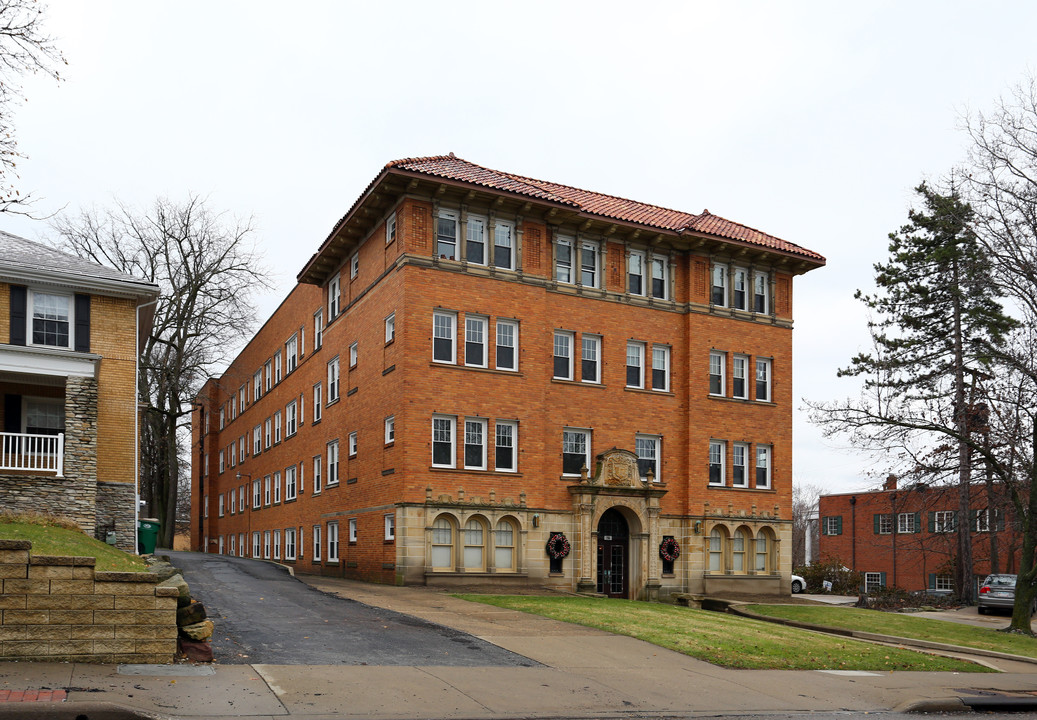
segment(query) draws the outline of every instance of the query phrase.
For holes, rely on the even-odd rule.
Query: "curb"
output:
[[[969,696],[957,697],[937,698],[913,701],[902,704],[892,710],[898,713],[925,713],[952,712],[959,713],[966,709],[981,712],[1032,712],[1037,710],[1037,697],[1032,698],[1000,696]]]
[[[728,606],[728,612],[742,617],[844,637],[870,642],[899,645],[942,652],[978,656],[1033,664],[1037,664],[1037,658],[1016,655],[989,650],[928,641],[832,627],[757,614],[737,606],[745,603],[739,603]],[[1033,703],[1037,709],[1037,697]]]
[[[89,718],[89,720],[172,720],[172,716],[158,714],[126,707],[112,703],[88,702],[8,702],[0,703],[0,718],[27,719],[44,718],[48,720],[76,720],[80,718]]]

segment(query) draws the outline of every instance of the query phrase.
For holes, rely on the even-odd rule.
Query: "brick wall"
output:
[[[95,557],[33,556],[29,541],[0,540],[0,661],[25,661],[119,663],[170,663],[175,656],[177,631],[176,620],[177,592],[175,588],[155,587],[156,576],[150,573],[95,572]]]

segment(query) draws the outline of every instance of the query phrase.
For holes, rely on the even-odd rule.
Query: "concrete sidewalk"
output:
[[[541,663],[540,667],[405,667],[244,665],[188,666],[145,666],[132,676],[133,668],[110,666],[0,663],[0,689],[68,688],[68,711],[80,702],[105,703],[184,718],[279,718],[304,715],[310,720],[326,718],[568,718],[824,711],[878,711],[915,706],[927,710],[963,708],[959,697],[987,693],[987,697],[1033,698],[1037,690],[1037,665],[987,659],[1002,674],[911,673],[727,670],[640,641],[530,615],[467,602],[423,588],[381,586],[336,579],[303,576],[302,580],[324,591],[459,629]],[[32,717],[18,712],[20,703],[0,703],[0,717]],[[50,702],[47,717],[61,718],[57,704]],[[91,720],[105,717],[94,712]]]

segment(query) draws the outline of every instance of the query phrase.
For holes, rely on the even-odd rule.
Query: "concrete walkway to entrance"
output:
[[[925,709],[963,709],[959,696],[1002,693],[1020,695],[1037,692],[1037,665],[987,659],[1001,674],[974,674],[895,672],[753,671],[723,669],[640,641],[523,613],[467,602],[427,588],[380,586],[339,579],[301,575],[301,580],[327,593],[392,610],[463,631],[541,663],[530,667],[244,665],[127,667],[18,663],[0,663],[0,689],[67,688],[70,711],[82,702],[107,703],[183,718],[279,718],[304,715],[309,720],[337,718],[576,718],[660,715],[790,713],[818,711],[879,712],[922,702]],[[28,717],[13,703],[0,703],[0,717]],[[64,717],[50,702],[47,717]]]

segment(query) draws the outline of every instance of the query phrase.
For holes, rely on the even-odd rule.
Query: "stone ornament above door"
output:
[[[614,447],[596,456],[596,465],[594,475],[582,480],[580,484],[597,485],[620,488],[641,487],[643,483],[641,482],[638,468],[636,455],[630,451]]]

